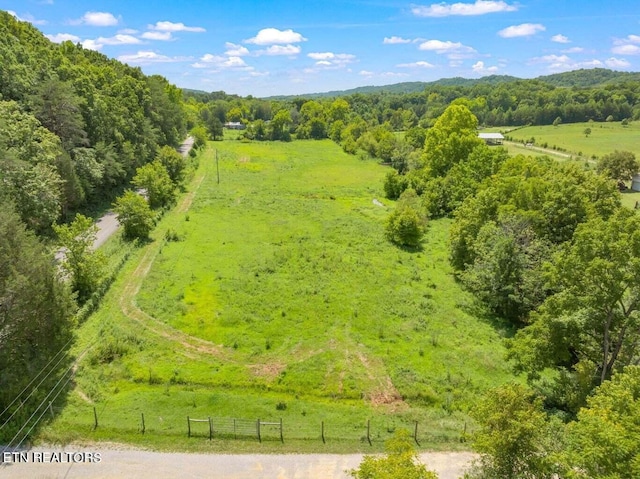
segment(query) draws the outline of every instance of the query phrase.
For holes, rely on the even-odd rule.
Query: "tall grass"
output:
[[[362,427],[368,417],[379,424],[411,425],[418,420],[429,433],[428,444],[448,443],[451,448],[460,438],[469,408],[485,389],[511,379],[500,337],[510,333],[491,317],[455,282],[447,261],[448,220],[432,221],[420,251],[401,250],[384,240],[383,223],[393,204],[383,199],[381,184],[387,168],[346,155],[331,141],[300,141],[289,143],[251,143],[228,141],[214,144],[201,159],[199,174],[206,174],[189,211],[168,213],[156,228],[154,242],[133,252],[99,310],[81,328],[78,352],[96,337],[100,340],[83,358],[77,376],[77,387],[63,413],[45,432],[46,439],[68,440],[76,437],[142,442],[136,425],[141,412],[154,420],[143,440],[158,447],[187,448],[185,416],[256,418],[283,417],[289,427],[312,430],[298,440],[316,437],[319,422],[326,419],[349,445],[340,446],[346,451],[361,448]],[[152,250],[157,254],[135,299],[142,311],[158,321],[137,322],[122,313],[122,298],[139,262]],[[85,417],[94,405],[105,419],[96,431],[91,431]],[[324,447],[321,442],[301,442],[297,447],[305,450]],[[214,149],[218,149],[220,180],[218,185]],[[231,450],[238,447],[224,442],[215,446]],[[173,241],[164,241],[168,230]],[[381,199],[385,208],[372,203]]]

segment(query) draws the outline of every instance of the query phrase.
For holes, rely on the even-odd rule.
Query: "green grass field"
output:
[[[633,152],[636,156],[640,158],[640,122],[631,122],[628,126],[624,126],[619,122],[585,123],[563,124],[556,126],[534,126],[517,129],[506,133],[516,141],[526,141],[533,137],[536,145],[540,146],[546,143],[550,149],[554,145],[566,149],[569,154],[591,158],[592,156],[600,157],[616,150],[625,150]],[[587,137],[584,133],[585,128],[590,128],[591,132]]]
[[[396,427],[412,428],[417,420],[422,447],[457,449],[465,427],[473,428],[466,413],[484,390],[512,379],[500,339],[508,333],[455,282],[447,258],[448,220],[432,221],[420,251],[407,251],[391,245],[383,236],[384,222],[393,204],[383,198],[382,180],[388,169],[371,161],[357,160],[328,140],[284,143],[211,142],[185,198],[157,225],[152,242],[134,250],[99,309],[80,329],[76,352],[81,357],[74,388],[59,416],[41,434],[42,441],[98,440],[123,441],[162,449],[245,451],[340,451],[371,450],[365,440],[368,419],[376,450]],[[186,439],[186,417],[238,418],[238,424],[255,424],[256,419],[284,422],[286,443],[224,440]],[[166,244],[164,234],[171,228],[182,240]],[[322,421],[327,427],[327,445],[319,441]],[[217,180],[214,148],[218,149],[220,184]],[[99,427],[93,431],[93,407],[99,418]],[[144,412],[146,433],[139,431]]]

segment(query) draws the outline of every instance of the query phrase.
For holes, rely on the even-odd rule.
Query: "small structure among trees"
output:
[[[231,130],[244,130],[247,126],[241,122],[226,122],[225,124],[224,122],[224,127]]]
[[[483,140],[484,140],[487,145],[502,145],[504,140],[504,136],[500,133],[479,133],[478,137]]]

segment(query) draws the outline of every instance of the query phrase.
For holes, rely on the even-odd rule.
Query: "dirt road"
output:
[[[35,462],[39,457],[33,453],[47,453],[50,459],[52,451],[62,452],[61,450],[39,449],[27,452],[27,463],[16,462],[0,466],[0,478],[84,478],[88,479],[125,478],[148,478],[159,479],[190,478],[237,479],[346,479],[350,477],[346,471],[357,467],[363,456],[358,454],[342,455],[331,454],[277,455],[249,455],[162,453],[134,450],[117,450],[68,447],[65,452],[71,453],[70,461],[65,463]],[[428,468],[437,472],[440,479],[455,479],[461,477],[465,468],[474,457],[472,453],[462,452],[429,452],[420,454],[420,458]],[[87,453],[100,453],[100,463],[89,462]],[[87,461],[73,463],[74,453],[85,453],[74,457]]]

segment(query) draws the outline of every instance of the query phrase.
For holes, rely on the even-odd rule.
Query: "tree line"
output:
[[[628,179],[640,166],[631,152],[614,152],[603,157],[595,171],[575,162],[559,163],[548,158],[508,157],[503,150],[489,148],[477,138],[477,120],[463,99],[452,103],[427,132],[420,160],[403,172],[391,171],[384,180],[388,198],[398,198],[396,209],[390,216],[387,227],[389,239],[402,245],[418,248],[426,217],[451,217],[450,262],[459,281],[474,294],[483,308],[516,334],[506,341],[509,359],[516,373],[524,373],[529,387],[509,384],[488,393],[486,401],[473,412],[480,427],[474,443],[482,458],[470,477],[486,478],[555,477],[637,477],[640,442],[629,439],[638,435],[640,338],[640,218],[635,211],[622,206],[617,181]]]
[[[116,205],[129,237],[146,237],[154,222],[157,210],[171,203],[191,164],[174,150],[191,126],[181,91],[161,76],[145,76],[142,71],[70,42],[54,44],[30,24],[0,10],[0,191],[0,437],[8,438],[59,378],[68,365],[67,350],[70,346],[78,308],[92,299],[105,277],[105,257],[91,250],[96,233],[92,220],[81,214],[93,205],[114,199],[129,184],[146,191],[150,204],[140,196],[126,193]],[[28,382],[39,374],[46,379],[25,403]],[[126,213],[138,222],[126,223]],[[56,250],[60,261],[52,259]]]

